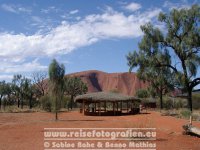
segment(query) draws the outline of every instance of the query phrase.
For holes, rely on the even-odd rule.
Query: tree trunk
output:
[[[192,88],[190,88],[188,76],[186,66],[184,60],[180,60],[182,61],[182,65],[184,73],[185,81],[185,85],[188,95],[188,106],[191,112],[192,112]]]
[[[162,111],[163,107],[163,99],[162,90],[160,90],[160,96],[159,94],[160,98],[160,108]]]
[[[73,95],[71,95],[71,111],[73,107]]]
[[[20,99],[18,97],[18,109],[20,106]]]
[[[21,99],[21,109],[23,109],[23,99]]]
[[[44,96],[44,91],[42,89],[42,96]]]
[[[58,113],[57,110],[58,112],[57,99],[57,94],[55,97],[55,119],[57,122],[58,118]]]
[[[183,129],[185,130],[186,134],[192,134],[196,135],[200,137],[200,128],[195,127],[189,124],[185,125],[183,125]]]
[[[32,109],[32,95],[29,99],[29,108]]]
[[[4,98],[3,104],[3,108],[5,112],[6,103],[6,100]]]
[[[58,119],[58,113],[56,109],[55,118],[56,122]]]
[[[22,94],[21,96],[21,109],[23,109],[23,98],[24,98]]]
[[[192,108],[192,90],[190,88],[188,91],[188,108],[189,106],[191,113],[193,109]]]
[[[1,108],[1,102],[2,98],[0,98],[0,110]]]

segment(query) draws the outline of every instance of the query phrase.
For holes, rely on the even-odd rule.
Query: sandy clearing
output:
[[[0,150],[43,150],[44,148],[44,128],[53,128],[57,127],[62,128],[130,128],[142,128],[146,127],[151,128],[156,128],[157,136],[156,145],[157,143],[157,150],[190,150],[188,149],[196,150],[200,150],[200,138],[190,136],[186,135],[182,135],[182,125],[183,125],[189,122],[187,120],[179,119],[173,117],[167,116],[161,116],[160,113],[151,111],[149,114],[144,114],[125,116],[84,116],[76,111],[70,112],[59,113],[59,121],[55,122],[54,119],[54,114],[37,112],[38,113],[0,113]],[[194,122],[194,125],[200,127],[200,122]]]

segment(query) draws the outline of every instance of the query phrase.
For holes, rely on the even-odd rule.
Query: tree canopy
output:
[[[88,91],[88,87],[87,86],[81,79],[82,78],[74,77],[67,77],[65,80],[65,94],[66,94],[71,96],[71,106],[70,106],[72,110],[73,104],[73,100],[75,96],[79,95],[84,94]]]
[[[52,102],[54,107],[55,114],[55,118],[57,121],[58,117],[58,111],[60,108],[60,104],[63,97],[64,82],[65,68],[63,64],[59,64],[54,58],[49,66],[49,88],[51,95]]]
[[[192,91],[194,87],[200,83],[200,77],[196,77],[198,68],[200,64],[200,54],[199,56],[200,48],[200,9],[199,5],[194,5],[190,8],[176,9],[171,10],[169,14],[160,13],[158,19],[164,26],[166,30],[159,29],[158,27],[154,27],[151,23],[141,26],[141,30],[143,31],[144,35],[139,45],[139,51],[137,52],[135,51],[127,56],[129,66],[131,71],[134,67],[139,66],[139,74],[145,73],[148,76],[146,69],[150,68],[154,70],[164,70],[163,75],[167,75],[166,71],[172,73],[171,77],[174,77],[168,80],[171,84],[172,80],[174,87],[176,83],[179,83],[179,87],[183,90],[187,92],[188,106],[192,112]],[[155,78],[160,77],[154,74]],[[160,80],[158,83],[162,83]],[[169,75],[166,79],[170,77]]]

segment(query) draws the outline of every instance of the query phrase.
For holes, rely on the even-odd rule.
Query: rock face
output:
[[[88,92],[108,91],[118,91],[121,93],[128,95],[134,95],[137,90],[141,88],[145,88],[147,87],[147,83],[145,83],[138,79],[135,73],[127,73],[129,72],[121,73],[109,73],[93,70],[89,70],[91,71],[87,71],[79,72],[67,75],[68,76],[74,76],[79,77],[83,80],[82,81],[86,83],[88,87]]]

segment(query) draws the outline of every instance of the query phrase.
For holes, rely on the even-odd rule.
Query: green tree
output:
[[[1,108],[3,96],[4,97],[10,98],[9,97],[11,93],[11,91],[10,84],[6,83],[5,81],[1,81],[0,84],[0,110]]]
[[[66,95],[70,95],[71,99],[70,97],[71,101],[70,99],[71,103],[71,110],[73,107],[73,103],[74,97],[81,94],[85,94],[88,90],[87,85],[83,82],[82,81],[80,78],[76,77],[69,77],[65,79],[65,91]]]
[[[46,111],[51,112],[52,110],[52,104],[50,96],[48,94],[44,94],[46,95],[40,97],[40,102],[43,110],[44,109]]]
[[[5,83],[6,85],[5,81],[1,81],[0,84],[0,108],[1,110],[2,99],[5,94]]]
[[[15,96],[17,100],[18,108],[20,107],[20,102],[21,104],[21,108],[23,108],[23,97],[24,99],[23,94],[22,87],[23,83],[23,79],[22,75],[18,74],[19,75],[14,75],[12,82],[12,89],[13,93]]]
[[[64,85],[64,80],[65,68],[63,64],[59,64],[54,58],[49,66],[49,88],[53,104],[54,108],[55,116],[56,121],[58,118],[58,112],[60,108],[60,103],[63,97]]]
[[[23,85],[23,93],[26,100],[28,100],[29,108],[32,109],[33,98],[34,94],[38,93],[35,91],[37,91],[35,86],[32,84],[30,79],[26,78],[22,79],[24,80]]]
[[[140,51],[138,52],[134,51],[133,53],[129,53],[127,56],[128,64],[130,68],[129,72],[130,70],[131,72],[134,67],[139,67],[137,74],[138,78],[146,82],[146,80],[149,84],[148,90],[152,95],[154,98],[157,94],[159,96],[160,100],[160,108],[163,109],[163,95],[170,91],[171,90],[173,90],[173,81],[172,79],[173,75],[170,69],[166,67],[164,67],[160,68],[155,66],[155,59],[163,62],[170,61],[168,55],[165,53],[163,53],[156,51],[156,54],[153,58],[151,53],[147,53],[149,48],[146,47],[146,44],[147,40],[145,36],[144,37],[140,43],[139,44]]]
[[[29,99],[30,108],[32,108],[31,103],[34,92],[32,89],[32,84],[30,79],[26,78],[26,77],[19,74],[18,75],[14,75],[12,82],[12,92],[15,96],[18,102],[18,107],[19,107],[21,103],[21,109],[23,109],[24,104],[24,100]],[[32,97],[31,98],[31,99],[28,98]]]
[[[200,9],[199,5],[194,5],[188,9],[180,9],[178,10],[174,9],[168,14],[160,13],[159,17],[159,21],[161,21],[165,26],[166,30],[163,32],[149,23],[141,27],[141,28],[144,33],[144,35],[139,47],[140,48],[139,53],[135,53],[134,55],[138,55],[144,59],[146,63],[144,64],[149,64],[152,66],[162,68],[169,68],[174,71],[174,73],[186,92],[187,92],[188,102],[188,106],[192,112],[192,91],[194,87],[200,83],[200,78],[196,76],[197,72],[197,68],[199,67],[200,62],[200,58],[199,54],[200,50]],[[158,59],[158,55],[162,54],[163,59]],[[133,60],[132,66],[134,67],[135,65]]]

